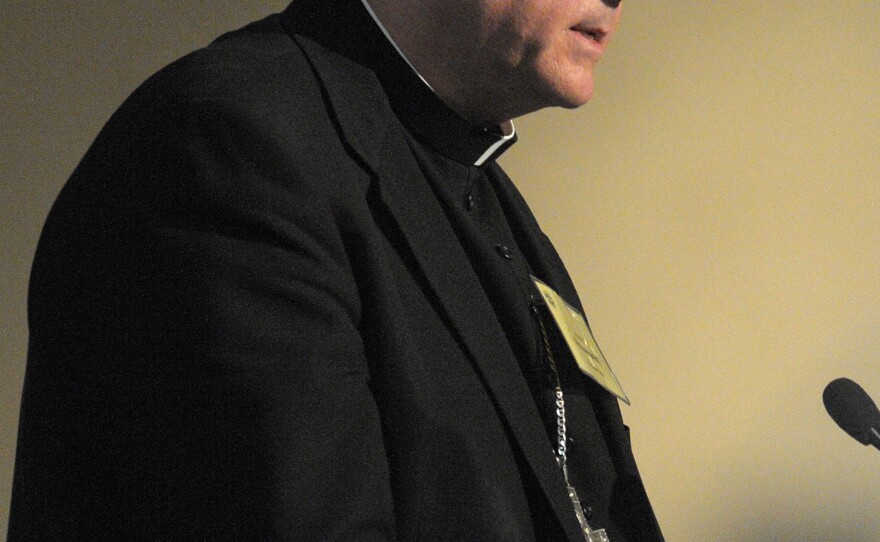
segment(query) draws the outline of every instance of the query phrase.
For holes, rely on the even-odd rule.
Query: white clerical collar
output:
[[[431,86],[421,75],[410,62],[396,43],[366,0],[361,0],[363,5],[379,28],[401,57],[426,86],[434,92]]]
[[[516,138],[516,133],[514,125],[512,121],[507,121],[498,126],[501,132],[498,140],[488,147],[485,151],[474,163],[475,166],[480,166],[495,155],[497,151]],[[430,89],[432,93],[437,94],[431,86],[411,63],[396,43],[373,10],[367,0],[361,0],[362,4],[383,34],[399,55],[424,84]]]

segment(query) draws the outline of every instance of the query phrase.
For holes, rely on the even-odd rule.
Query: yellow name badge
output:
[[[573,307],[567,303],[552,288],[533,276],[532,279],[546,303],[548,308],[580,370],[604,388],[622,400],[629,406],[629,400],[601,351],[583,316]]]

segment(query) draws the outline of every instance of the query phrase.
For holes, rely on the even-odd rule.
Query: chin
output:
[[[521,87],[519,91],[505,96],[509,100],[499,100],[498,103],[505,103],[506,107],[494,112],[490,120],[495,121],[499,119],[508,120],[532,113],[545,108],[554,107],[559,107],[567,109],[575,109],[587,103],[593,96],[593,82],[592,77],[585,79],[558,81],[539,80],[538,84],[533,83],[527,87]],[[471,119],[483,119],[475,115]]]
[[[580,107],[584,105],[589,102],[592,97],[592,92],[588,93],[581,94],[575,97],[571,97],[559,105],[562,107],[568,109],[575,109]]]
[[[588,84],[583,84],[561,89],[557,89],[554,94],[556,102],[554,105],[568,109],[574,109],[585,105],[593,96],[594,87],[591,80]]]
[[[591,70],[573,68],[566,71],[546,74],[541,82],[546,106],[556,106],[571,109],[579,107],[585,104],[593,97],[594,89],[594,81]]]

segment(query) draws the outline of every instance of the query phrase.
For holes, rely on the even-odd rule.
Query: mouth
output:
[[[590,26],[578,25],[571,29],[586,38],[598,44],[603,45],[607,40],[608,33],[599,28]]]

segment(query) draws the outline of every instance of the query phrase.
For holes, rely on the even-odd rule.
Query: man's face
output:
[[[488,100],[495,100],[503,112],[492,112],[490,116],[511,118],[548,106],[578,107],[588,101],[593,93],[593,71],[618,24],[620,13],[619,1],[604,0],[432,0],[437,26],[428,31],[440,32],[446,41],[447,56],[443,61],[451,71],[457,70],[465,75],[453,93],[453,100],[467,114],[476,120],[481,116],[473,99],[483,100],[483,107],[492,107]],[[507,119],[491,118],[495,121]]]

